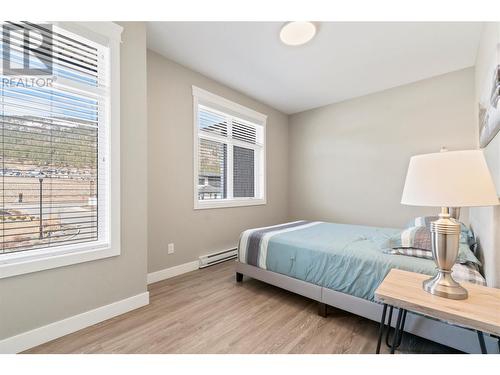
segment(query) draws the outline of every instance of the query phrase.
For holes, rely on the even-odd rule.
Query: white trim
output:
[[[121,42],[121,36],[123,29],[123,27],[113,22],[84,21],[78,22],[66,22],[50,22],[57,26],[70,31],[100,44],[105,44],[107,40],[113,40]]]
[[[147,283],[148,285],[156,282],[170,278],[189,272],[199,269],[199,260],[195,260],[197,261],[193,261],[154,272],[148,273],[147,278]]]
[[[31,254],[13,253],[11,259],[0,260],[0,279],[14,276],[29,273],[71,265],[120,255],[120,247],[111,247],[106,244],[104,247],[95,246],[95,244],[89,243],[84,243],[61,247],[60,249],[54,248],[35,250],[26,253]],[[44,252],[35,256],[34,253],[38,251]],[[73,248],[73,250],[68,249]]]
[[[226,110],[230,110],[240,115],[244,115],[248,117],[253,121],[257,122],[261,125],[265,125],[267,115],[261,113],[229,100],[223,97],[217,95],[193,85],[192,88],[192,92],[193,96],[197,98],[222,107]]]
[[[259,205],[264,205],[267,203],[267,199],[251,198],[239,199],[235,198],[229,199],[198,200],[196,196],[194,206],[194,210],[207,209],[223,208],[236,207],[250,206]]]
[[[18,353],[23,351],[85,328],[141,307],[149,304],[149,292],[145,292],[128,298],[76,315],[70,317],[5,339],[0,340],[0,353],[5,354],[9,354]]]
[[[195,210],[198,203],[198,193],[197,189],[199,177],[199,171],[198,173],[199,163],[199,142],[197,118],[198,118],[198,110],[199,104],[198,99],[195,95],[193,98],[193,186],[193,199],[194,197],[193,203]],[[193,88],[194,91],[194,85]]]
[[[193,210],[251,206],[267,204],[266,161],[267,115],[258,112],[231,101],[193,85],[192,88],[193,102]],[[228,162],[227,168],[228,172],[227,179],[227,199],[198,200],[199,158],[199,138],[211,140],[227,144]],[[257,129],[257,132],[262,132],[262,143],[253,145],[230,138],[202,132],[199,131],[198,121],[198,111],[200,105],[207,105],[210,109],[220,113],[223,116],[232,117],[247,123]],[[232,176],[233,170],[232,160],[233,150],[233,145],[239,146],[254,150],[255,158],[255,198],[233,198],[233,180]],[[231,134],[232,121],[228,121],[228,134]]]
[[[120,94],[120,35],[122,27],[110,22],[81,22],[59,23],[55,23],[71,32],[96,40],[109,48],[109,62],[106,75],[109,86],[109,94],[105,108],[108,109],[105,120],[108,126],[99,126],[99,140],[103,141],[99,148],[99,179],[106,182],[103,188],[98,185],[99,207],[99,234],[100,238],[98,242],[86,242],[79,244],[40,249],[26,252],[0,255],[0,279],[17,275],[45,270],[120,255],[120,227]]]
[[[120,106],[121,100],[121,70],[120,63],[121,61],[120,36],[110,40],[110,70],[109,117],[110,124],[108,133],[109,141],[107,144],[109,148],[108,153],[108,161],[107,165],[109,178],[108,185],[107,199],[109,214],[108,216],[110,221],[108,229],[109,230],[110,246],[116,250],[118,256],[121,251],[121,122],[120,118],[121,110]],[[110,26],[115,26],[116,33],[120,32],[124,29],[112,22]],[[104,22],[100,27],[105,27]]]

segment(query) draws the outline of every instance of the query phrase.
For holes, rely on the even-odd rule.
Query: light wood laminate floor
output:
[[[26,353],[375,353],[378,323],[332,308],[327,318],[318,317],[316,302],[247,277],[242,283],[235,283],[234,262],[230,261],[150,285],[150,301],[149,305],[31,349]],[[411,353],[454,353],[451,349],[406,333],[400,352]]]

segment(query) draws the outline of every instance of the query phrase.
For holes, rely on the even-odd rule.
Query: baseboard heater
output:
[[[199,257],[199,268],[203,268],[222,262],[232,259],[235,259],[237,256],[237,248],[233,248],[202,256]]]

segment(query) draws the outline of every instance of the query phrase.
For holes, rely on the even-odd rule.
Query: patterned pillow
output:
[[[393,237],[391,243],[391,248],[409,248],[418,249],[426,251],[432,251],[432,246],[431,233],[429,228],[425,226],[416,226],[405,229],[398,235]]]
[[[486,281],[479,271],[477,264],[469,262],[465,264],[458,262],[452,267],[452,275],[455,280],[459,282],[467,282],[482,285],[486,285]],[[427,259],[433,259],[432,252],[430,251],[411,248],[397,248],[395,249],[391,249],[386,251],[386,253],[391,254],[403,255]]]
[[[415,226],[404,230],[390,238],[388,246],[390,249],[385,250],[386,253],[412,256],[429,259],[433,259],[432,254],[432,244],[430,228],[426,226]],[[480,266],[481,264],[477,258],[473,254],[465,240],[461,237],[459,245],[459,252],[457,262],[462,264],[473,263]]]
[[[461,222],[460,221],[461,229],[461,241],[462,241],[468,244],[470,248],[473,248],[476,244],[475,236],[471,230],[468,226]],[[409,228],[419,226],[424,226],[430,229],[430,223],[439,219],[439,216],[420,216],[422,217],[417,217],[412,221],[407,224],[406,228]]]

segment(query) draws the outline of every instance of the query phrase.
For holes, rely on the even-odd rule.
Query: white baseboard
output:
[[[130,311],[149,304],[149,292],[145,292],[134,296],[67,318],[2,340],[0,340],[0,353],[7,354],[18,353],[28,349],[50,341],[103,321]]]
[[[148,285],[156,282],[170,278],[189,272],[199,269],[199,260],[186,263],[176,266],[168,268],[158,271],[147,274],[147,281]]]

